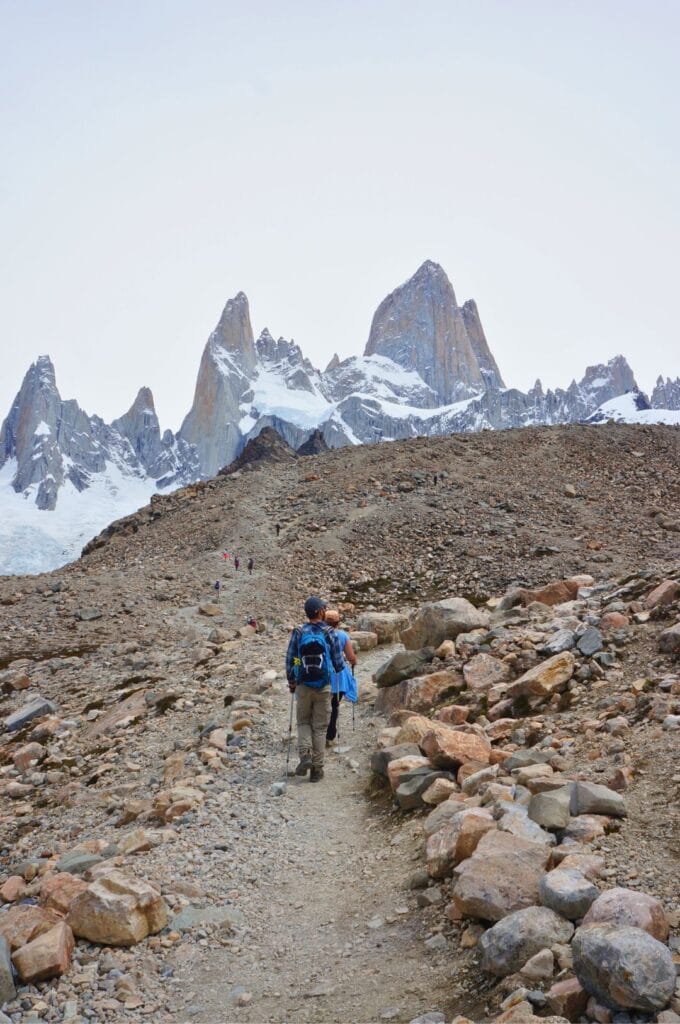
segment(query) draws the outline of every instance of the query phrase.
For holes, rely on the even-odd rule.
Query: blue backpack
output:
[[[325,631],[311,624],[305,624],[300,629],[298,648],[297,682],[312,688],[320,689],[329,684],[332,677],[333,671],[329,641]]]

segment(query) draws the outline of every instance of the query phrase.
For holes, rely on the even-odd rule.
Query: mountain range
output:
[[[329,447],[477,430],[607,420],[680,423],[680,379],[659,378],[650,397],[642,393],[625,358],[619,354],[604,364],[590,367],[565,389],[544,390],[539,380],[527,393],[506,386],[489,346],[473,299],[459,305],[448,277],[439,265],[427,260],[411,278],[383,299],[375,313],[363,355],[340,360],[335,354],[324,371],[316,369],[293,341],[273,337],[266,328],[255,339],[246,296],[241,292],[228,301],[202,353],[193,402],[178,432],[161,432],[150,389],[142,387],[128,411],[110,424],[85,413],[75,400],[62,400],[50,356],[41,356],[30,367],[0,431],[0,573],[43,572],[75,557],[84,543],[110,521],[146,503],[152,494],[212,476],[234,460],[264,427],[273,427],[293,448],[300,448],[316,430]]]

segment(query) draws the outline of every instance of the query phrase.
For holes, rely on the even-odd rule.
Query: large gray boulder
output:
[[[577,920],[583,917],[599,895],[599,891],[593,883],[577,870],[568,868],[556,868],[545,875],[541,881],[539,889],[542,904],[569,920]]]
[[[668,1006],[676,985],[676,969],[669,949],[642,929],[603,923],[586,925],[577,930],[572,947],[575,974],[583,988],[605,1005],[616,1010],[636,1009],[651,1013],[662,1010]]]
[[[446,639],[453,639],[462,633],[485,627],[489,625],[489,616],[487,612],[477,608],[464,598],[454,597],[440,601],[423,605],[411,619],[408,627],[401,632],[401,639],[408,651],[428,646],[436,648]]]
[[[430,646],[415,650],[401,651],[395,654],[374,673],[373,680],[379,688],[392,686],[418,675],[432,660],[434,656],[434,648]]]
[[[558,831],[568,826],[570,817],[571,786],[564,786],[559,789],[536,794],[532,796],[528,806],[528,817],[542,827],[550,831]]]
[[[507,975],[519,970],[527,961],[537,953],[558,943],[566,943],[570,941],[574,930],[573,925],[546,907],[531,906],[510,914],[485,932],[480,938],[479,943],[483,958],[482,965],[485,970],[496,975]]]
[[[601,815],[613,817],[626,817],[626,809],[623,797],[617,792],[599,784],[584,782],[575,782],[571,788],[570,810],[572,815]]]

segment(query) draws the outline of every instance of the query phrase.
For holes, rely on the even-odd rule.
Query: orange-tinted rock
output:
[[[20,904],[12,907],[7,912],[0,914],[0,935],[6,939],[12,951],[23,946],[38,936],[54,927],[61,919],[59,915],[52,910],[35,905]]]
[[[25,893],[27,887],[23,876],[12,875],[7,879],[0,889],[0,898],[6,903],[13,903]]]
[[[526,606],[534,602],[538,602],[546,605],[553,606],[575,600],[580,585],[576,580],[572,579],[551,583],[542,588],[533,590],[521,588],[518,593],[522,604]]]
[[[429,837],[426,848],[427,870],[431,877],[439,879],[447,877],[458,863],[472,855],[483,835],[497,827],[490,812],[479,807],[463,810]]]
[[[432,764],[438,768],[446,768],[455,767],[473,761],[483,764],[488,764],[491,745],[487,737],[475,733],[450,730],[446,732],[434,729],[424,735],[420,743],[421,748]]]
[[[65,922],[61,921],[48,931],[44,932],[14,953],[12,959],[22,981],[26,983],[33,983],[61,975],[69,969],[74,945],[74,938],[71,929]]]
[[[601,629],[605,631],[614,630],[627,627],[630,623],[629,617],[619,612],[608,612],[603,615],[600,624]]]
[[[571,1021],[577,1021],[585,1013],[589,995],[582,987],[576,977],[568,977],[552,985],[547,994],[548,1005],[553,1012]]]
[[[156,889],[147,883],[117,871],[113,870],[100,877],[73,900],[67,919],[75,935],[96,943],[125,946],[132,945],[161,930],[167,923],[168,917],[165,903]]]
[[[473,856],[459,864],[454,871],[459,876],[453,891],[454,900],[462,914],[488,921],[498,921],[512,912],[539,904],[539,884],[550,858],[550,849],[544,845],[530,842],[502,831],[490,831],[480,839]]]
[[[655,588],[648,596],[645,603],[648,609],[652,609],[664,605],[672,603],[680,598],[680,583],[674,580],[665,580]]]
[[[403,776],[416,768],[424,767],[428,766],[429,762],[427,758],[419,755],[408,755],[390,761],[387,767],[387,776],[391,787],[395,792],[400,783]]]
[[[511,677],[510,669],[508,665],[496,658],[484,653],[480,653],[471,658],[464,666],[463,672],[468,688],[478,693],[486,692],[493,686],[497,686],[509,682]]]
[[[87,888],[87,884],[83,879],[66,872],[60,872],[45,879],[42,884],[40,892],[40,904],[49,909],[65,915],[68,911],[72,901],[78,894]]]
[[[439,721],[456,725],[465,723],[471,710],[469,706],[461,705],[450,705],[437,711],[435,718]]]
[[[31,765],[36,763],[42,759],[46,753],[46,748],[42,745],[36,742],[32,742],[22,746],[14,753],[13,758],[14,767],[21,773],[25,772]]]
[[[507,696],[513,698],[522,696],[548,698],[570,680],[575,670],[575,660],[573,655],[567,650],[547,659],[530,669],[508,687]]]
[[[639,928],[647,932],[661,942],[666,942],[669,932],[669,923],[661,903],[657,899],[650,895],[621,887],[617,887],[602,893],[592,904],[583,920],[583,924],[608,923]]]

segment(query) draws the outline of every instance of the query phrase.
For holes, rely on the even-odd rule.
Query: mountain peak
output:
[[[224,308],[219,321],[208,342],[209,346],[225,350],[229,353],[237,355],[244,368],[248,370],[253,370],[257,359],[253,331],[251,324],[248,300],[244,292],[240,291],[233,297],[228,300]]]
[[[407,370],[415,370],[434,391],[441,403],[450,403],[483,391],[486,387],[503,387],[502,378],[488,346],[475,303],[470,301],[460,308],[453,288],[442,266],[428,259],[421,265],[413,276],[384,299],[375,313],[365,351],[365,356],[384,355]]]

